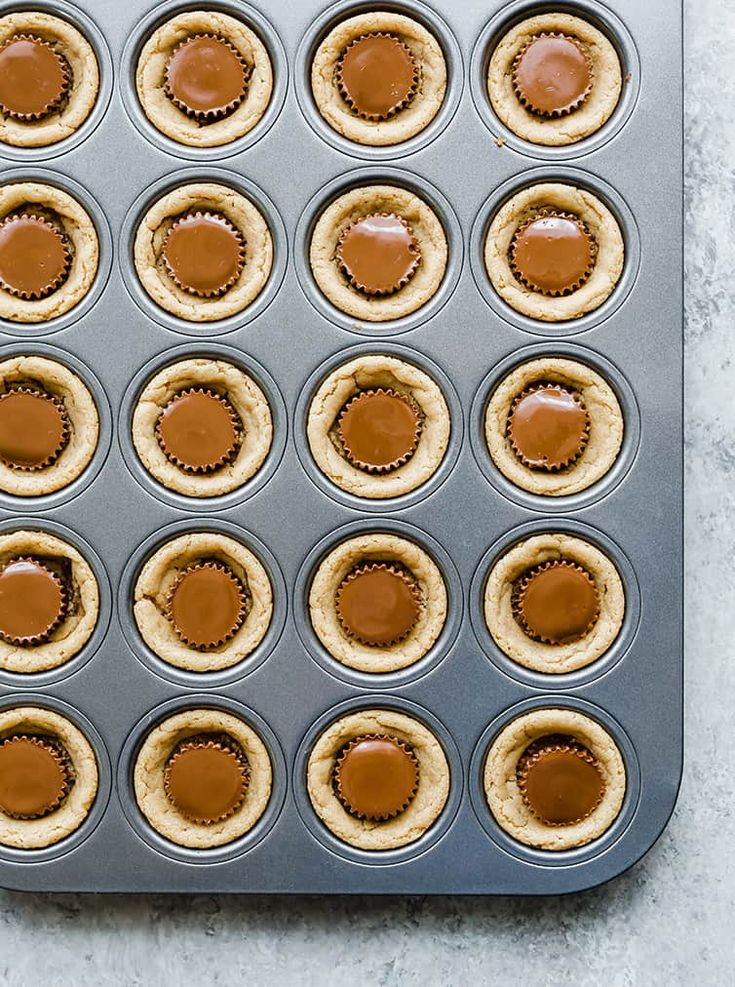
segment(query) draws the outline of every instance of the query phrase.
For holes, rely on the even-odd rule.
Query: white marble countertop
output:
[[[686,0],[687,156],[687,525],[687,761],[682,793],[673,820],[659,844],[638,867],[610,885],[584,895],[559,900],[469,899],[313,899],[37,896],[0,893],[0,982],[7,987],[61,987],[207,984],[290,985],[468,985],[486,983],[548,985],[723,985],[733,983],[735,960],[735,768],[729,756],[735,698],[735,640],[732,611],[735,590],[735,410],[732,379],[735,372],[735,238],[732,233],[735,211],[735,5],[718,0]]]

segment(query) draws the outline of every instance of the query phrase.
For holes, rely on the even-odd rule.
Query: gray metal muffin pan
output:
[[[681,5],[628,0],[545,3],[464,0],[433,10],[419,2],[323,5],[319,0],[191,3],[91,0],[81,3],[0,3],[0,13],[21,8],[55,11],[79,23],[97,49],[103,77],[99,104],[80,134],[52,148],[27,151],[0,148],[3,182],[37,177],[73,191],[90,210],[100,234],[103,257],[91,297],[58,322],[33,327],[0,323],[1,356],[31,351],[68,361],[91,385],[102,419],[101,447],[86,475],[64,492],[31,501],[0,497],[1,526],[59,530],[83,549],[101,578],[102,607],[98,631],[80,655],[64,667],[36,676],[0,674],[0,707],[33,703],[61,709],[85,731],[97,753],[102,783],[93,810],[79,831],[47,851],[0,851],[0,885],[13,889],[115,891],[552,894],[588,888],[623,872],[654,844],[673,809],[682,765],[682,259]],[[305,441],[303,420],[310,395],[326,369],[363,351],[396,352],[430,371],[444,389],[452,414],[452,442],[445,464],[425,489],[389,502],[368,502],[340,493],[315,469]],[[556,854],[522,847],[499,830],[487,808],[479,781],[488,744],[507,720],[532,706],[578,707],[612,732],[627,764],[628,788],[623,810],[608,834],[586,847]],[[435,730],[451,763],[451,791],[446,810],[421,840],[396,852],[359,853],[334,838],[315,817],[304,788],[304,763],[317,732],[346,709],[373,706],[404,708]],[[628,256],[621,285],[604,308],[584,319],[554,327],[521,319],[494,296],[480,261],[481,238],[492,209],[511,189],[551,175],[583,184],[601,194],[621,220]],[[587,669],[559,677],[527,672],[501,656],[485,629],[479,606],[489,562],[502,547],[536,530],[573,530],[601,546],[619,566],[629,609],[621,636],[608,654]],[[237,668],[209,676],[176,671],[146,651],[131,618],[130,584],[150,548],[182,529],[236,530],[269,567],[277,600],[273,628],[256,653]],[[229,355],[257,378],[270,398],[275,424],[274,447],[261,473],[236,493],[204,502],[173,495],[145,475],[131,446],[130,415],[138,389],[153,369],[187,353]],[[140,210],[165,187],[204,176],[240,187],[261,205],[271,224],[276,251],[274,272],[262,298],[240,316],[206,328],[171,319],[148,300],[130,266],[130,239]],[[325,548],[356,529],[402,530],[429,549],[445,573],[452,607],[445,631],[427,658],[400,673],[372,677],[343,668],[319,647],[304,611],[310,575]],[[375,179],[418,187],[445,220],[452,256],[439,296],[417,314],[386,326],[350,323],[319,296],[306,262],[306,238],[315,213],[337,189]],[[487,396],[503,370],[543,352],[571,355],[601,370],[617,392],[627,418],[624,449],[612,473],[583,495],[551,500],[525,495],[499,476],[482,442],[481,419]],[[217,851],[186,851],[155,834],[138,811],[131,790],[131,763],[144,732],[174,709],[205,705],[234,710],[258,730],[273,756],[274,788],[270,806],[251,834]],[[155,133],[140,112],[133,86],[135,56],[146,33],[177,9],[205,6],[236,12],[256,29],[269,47],[277,81],[269,111],[252,134],[228,147],[196,152]],[[371,150],[334,135],[317,114],[307,84],[312,47],[336,19],[370,8],[403,10],[432,27],[448,56],[449,84],[445,106],[427,131],[398,148]],[[505,26],[535,10],[577,11],[610,33],[630,74],[619,109],[597,135],[569,148],[543,149],[519,141],[495,119],[483,89],[489,47]]]

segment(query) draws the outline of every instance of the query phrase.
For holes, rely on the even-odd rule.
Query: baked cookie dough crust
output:
[[[145,739],[136,758],[134,769],[134,788],[136,801],[142,813],[154,829],[169,840],[183,847],[204,849],[225,845],[239,838],[252,829],[264,813],[271,795],[273,770],[267,748],[256,732],[237,716],[214,709],[192,709],[171,716],[154,728]],[[244,802],[229,819],[210,824],[194,823],[180,814],[167,798],[164,786],[164,770],[172,751],[181,740],[203,733],[228,734],[240,745],[249,763],[249,782]]]
[[[501,207],[490,224],[485,244],[484,257],[487,272],[493,286],[502,299],[516,311],[533,319],[546,322],[559,322],[576,319],[600,307],[616,288],[622,273],[625,259],[624,239],[617,220],[599,198],[587,190],[560,183],[539,183],[521,190]],[[597,244],[598,252],[591,276],[580,288],[568,295],[556,297],[545,296],[526,287],[515,277],[509,263],[509,252],[515,232],[524,221],[535,216],[545,208],[572,214],[585,222]]]
[[[447,615],[447,591],[441,572],[427,552],[412,541],[386,532],[353,536],[332,549],[318,567],[309,591],[309,609],[313,629],[326,650],[339,662],[358,671],[378,674],[396,671],[414,664],[429,651],[441,634]],[[361,563],[370,561],[395,562],[405,566],[419,583],[422,598],[421,611],[418,622],[407,638],[396,644],[384,647],[369,647],[348,636],[342,628],[336,613],[336,592],[346,575]]]
[[[165,135],[184,145],[203,148],[225,145],[247,134],[254,128],[268,108],[273,90],[273,72],[268,52],[259,37],[240,20],[218,11],[198,10],[178,14],[154,31],[141,50],[136,71],[136,88],[141,105],[150,122]],[[199,34],[208,34],[226,38],[239,52],[250,70],[247,94],[242,103],[225,118],[204,124],[188,116],[167,97],[164,88],[166,66],[172,51],[187,37]]]
[[[179,187],[161,197],[148,209],[139,225],[134,244],[134,263],[142,285],[155,303],[177,317],[192,322],[211,322],[238,314],[256,299],[267,283],[273,263],[273,242],[267,222],[257,207],[246,197],[230,187],[211,183],[195,183]],[[174,222],[181,216],[195,211],[220,213],[241,232],[245,240],[245,262],[238,281],[222,297],[200,298],[184,291],[168,275],[162,255],[165,239]]]
[[[225,361],[196,358],[175,363],[156,373],[145,386],[135,407],[132,423],[133,442],[142,463],[151,475],[166,488],[187,496],[198,497],[211,497],[225,494],[240,487],[256,474],[268,456],[273,439],[273,424],[270,406],[264,393],[251,377],[238,367]],[[232,405],[242,422],[243,441],[234,460],[210,474],[188,474],[169,460],[162,450],[155,433],[156,425],[164,408],[182,390],[197,387],[211,387],[223,394]]]
[[[587,541],[560,532],[533,536],[519,543],[503,554],[490,571],[484,594],[484,613],[487,626],[498,647],[515,662],[529,669],[548,674],[561,674],[588,666],[608,650],[620,632],[625,614],[625,595],[622,582],[616,568],[607,556]],[[600,599],[600,614],[592,630],[581,640],[567,644],[552,645],[533,640],[523,630],[514,617],[511,603],[514,583],[527,570],[544,562],[569,559],[583,567],[594,579]]]
[[[447,238],[441,223],[434,211],[422,198],[406,189],[387,185],[372,185],[351,190],[341,195],[324,210],[315,225],[310,248],[310,264],[317,284],[328,300],[344,313],[369,322],[382,322],[401,318],[412,313],[428,302],[438,290],[445,275],[448,256]],[[421,262],[411,280],[401,289],[391,295],[371,297],[364,294],[352,286],[340,269],[335,257],[341,233],[350,224],[375,212],[399,214],[409,225],[420,246]]]
[[[588,844],[605,833],[619,816],[626,790],[626,774],[624,762],[616,743],[605,729],[589,717],[573,710],[553,708],[534,710],[520,716],[507,725],[494,740],[487,755],[484,771],[484,788],[489,807],[497,823],[513,838],[526,845],[546,850],[561,851]],[[591,751],[600,766],[605,785],[605,792],[601,804],[583,821],[569,825],[548,826],[533,816],[523,801],[516,779],[516,766],[521,755],[534,740],[553,734],[563,734],[572,736]]]
[[[311,81],[313,95],[319,112],[334,129],[347,138],[360,144],[374,146],[394,145],[407,140],[425,129],[441,108],[445,96],[447,83],[447,69],[442,49],[435,37],[414,19],[395,13],[384,11],[357,15],[340,22],[319,45],[312,64]],[[399,38],[410,50],[420,73],[419,89],[409,105],[387,120],[379,121],[366,120],[354,113],[341,95],[335,80],[337,64],[343,52],[352,41],[365,34],[378,33],[390,33]]]
[[[614,392],[601,375],[586,365],[573,360],[552,357],[531,360],[514,369],[501,381],[491,396],[485,415],[485,437],[492,460],[504,476],[517,486],[532,493],[545,496],[567,496],[585,490],[601,479],[614,465],[622,444],[624,432],[623,414]],[[562,385],[579,393],[590,417],[589,440],[580,457],[567,468],[554,472],[529,469],[515,455],[506,434],[507,421],[515,398],[531,385],[542,381]]]
[[[426,483],[440,466],[448,446],[451,429],[450,413],[441,390],[429,375],[412,364],[394,357],[379,354],[357,357],[332,371],[318,389],[310,405],[307,422],[307,437],[312,454],[319,469],[340,488],[357,496],[373,499],[383,499],[404,495]],[[385,475],[370,474],[353,466],[342,453],[337,433],[339,415],[346,403],[358,392],[375,388],[390,389],[413,399],[419,406],[422,416],[422,432],[416,451],[405,464]]]
[[[49,736],[60,741],[72,761],[75,779],[67,797],[59,808],[43,818],[30,820],[13,819],[0,811],[0,845],[23,849],[39,849],[53,845],[76,831],[87,817],[98,791],[98,768],[94,751],[83,733],[65,717],[48,709],[30,706],[13,708],[0,713],[0,739],[19,734]]]
[[[10,214],[27,209],[31,211],[40,209],[50,211],[61,226],[70,246],[72,261],[68,276],[61,286],[43,299],[21,299],[0,289],[0,318],[22,323],[39,323],[58,317],[75,307],[89,291],[97,273],[99,258],[99,240],[93,221],[76,199],[66,192],[53,186],[36,182],[19,182],[0,186],[0,221]]]
[[[17,558],[23,556],[63,560],[70,566],[70,603],[67,616],[45,642],[31,647],[23,647],[0,640],[0,668],[9,672],[29,674],[50,670],[66,663],[82,649],[92,635],[98,621],[100,600],[98,583],[90,566],[77,549],[62,539],[43,531],[19,530],[0,535],[0,567]]]
[[[32,497],[45,495],[68,486],[84,471],[96,451],[99,434],[99,418],[96,405],[88,389],[78,375],[56,361],[33,355],[13,357],[0,362],[0,388],[7,389],[9,385],[27,385],[38,388],[58,398],[63,402],[71,427],[69,440],[61,454],[53,464],[40,470],[29,471],[17,470],[0,463],[0,490],[14,496]]]
[[[0,142],[20,147],[41,147],[53,145],[68,137],[81,127],[95,104],[99,87],[99,67],[93,48],[80,31],[67,21],[40,11],[21,11],[0,17],[0,46],[19,34],[31,34],[52,44],[63,56],[71,67],[72,83],[69,94],[59,109],[40,120],[23,122],[7,117],[0,111]]]
[[[433,733],[416,719],[393,710],[372,709],[361,711],[342,717],[325,730],[315,743],[307,764],[307,787],[312,806],[321,820],[334,835],[350,845],[365,850],[380,851],[404,846],[417,840],[428,830],[442,812],[448,798],[450,783],[450,770],[443,748]],[[351,739],[370,734],[388,735],[410,745],[419,763],[419,785],[416,795],[404,812],[389,821],[377,821],[356,818],[346,811],[333,791],[332,776],[339,752]]]
[[[606,36],[586,20],[565,13],[555,12],[530,17],[507,32],[496,47],[490,59],[487,82],[488,92],[492,106],[502,122],[522,139],[538,145],[559,146],[572,144],[596,132],[610,117],[618,104],[622,87],[622,71],[616,50]],[[581,107],[570,114],[556,118],[545,118],[531,112],[522,105],[515,94],[512,83],[512,71],[515,58],[529,40],[541,33],[559,33],[574,37],[582,42],[592,63],[594,78],[592,91]]]
[[[273,613],[273,590],[266,570],[255,554],[238,541],[214,531],[185,534],[165,543],[145,563],[136,581],[134,592],[134,618],[144,641],[162,660],[175,667],[199,673],[216,671],[231,667],[246,658],[261,643],[269,628]],[[246,587],[251,607],[244,622],[232,639],[217,648],[200,651],[186,645],[176,634],[166,615],[169,594],[180,572],[202,559],[219,561],[229,568]]]

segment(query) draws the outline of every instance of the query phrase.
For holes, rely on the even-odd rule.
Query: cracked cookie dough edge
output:
[[[99,775],[96,757],[92,746],[80,729],[59,713],[36,706],[19,706],[0,712],[0,739],[20,733],[36,733],[58,738],[72,759],[75,775],[75,781],[66,799],[59,809],[45,817],[33,820],[15,820],[0,811],[0,845],[21,849],[39,849],[53,845],[78,830],[88,815],[98,791]]]
[[[156,550],[144,564],[135,582],[133,614],[139,631],[146,645],[165,662],[177,668],[200,673],[212,672],[232,667],[244,660],[258,647],[270,628],[274,610],[273,589],[267,571],[256,555],[241,542],[215,531],[186,533],[167,542]],[[163,611],[168,593],[177,573],[194,561],[206,557],[218,558],[231,568],[239,578],[245,578],[251,600],[251,609],[243,625],[230,641],[218,648],[200,652],[185,645],[176,635]]]
[[[230,843],[248,833],[263,815],[270,801],[273,778],[273,768],[267,748],[257,732],[238,716],[216,709],[189,709],[166,718],[147,734],[135,758],[133,777],[134,796],[139,809],[154,830],[177,845],[194,849],[209,849]],[[202,733],[227,733],[241,746],[248,760],[250,772],[246,797],[240,808],[229,818],[210,825],[194,823],[183,817],[168,800],[164,786],[164,769],[171,752],[180,741]]]
[[[0,490],[14,496],[32,497],[46,495],[66,487],[84,472],[96,452],[99,438],[99,416],[96,404],[88,388],[79,375],[57,361],[34,355],[11,357],[0,362],[0,382],[4,385],[15,382],[37,382],[50,393],[62,400],[71,424],[70,440],[55,463],[39,471],[19,471],[0,463]]]
[[[307,790],[313,809],[324,824],[335,836],[352,846],[361,849],[375,851],[397,848],[415,842],[432,826],[445,807],[450,790],[450,767],[443,747],[432,731],[414,718],[394,710],[380,709],[367,709],[343,716],[326,728],[316,741],[307,762]],[[357,819],[344,809],[333,790],[332,774],[339,750],[351,739],[365,734],[388,734],[410,745],[418,758],[420,775],[417,794],[406,810],[394,819],[381,822]]]
[[[601,657],[612,645],[619,634],[625,617],[626,603],[623,583],[615,565],[604,553],[588,542],[565,533],[549,533],[532,536],[511,547],[497,560],[490,571],[484,593],[484,617],[487,628],[498,647],[510,658],[525,668],[548,674],[561,674],[586,667]],[[600,615],[592,630],[582,640],[563,645],[551,645],[535,641],[526,635],[514,617],[511,602],[514,583],[522,573],[538,564],[559,559],[571,559],[583,567],[593,576],[600,598]]]
[[[263,291],[271,274],[274,252],[273,241],[267,221],[256,204],[234,188],[214,183],[199,182],[182,185],[163,195],[152,204],[139,222],[134,241],[134,265],[141,284],[153,302],[166,311],[189,322],[210,322],[224,319],[244,311]],[[223,296],[212,298],[199,298],[178,287],[168,275],[161,255],[165,238],[175,219],[184,214],[196,210],[222,213],[241,233],[245,240],[245,264],[238,280]]]
[[[73,599],[75,609],[59,626],[45,643],[29,648],[9,644],[0,639],[0,669],[13,673],[30,674],[51,670],[66,663],[82,650],[92,635],[99,619],[100,593],[96,577],[88,562],[76,548],[64,540],[41,530],[21,529],[0,535],[0,565],[20,555],[63,558],[71,562],[71,580],[74,588]]]
[[[0,318],[22,323],[37,323],[46,321],[66,313],[80,303],[90,290],[98,270],[99,256],[99,239],[94,223],[84,207],[70,194],[57,187],[40,182],[13,182],[0,186],[0,221],[18,208],[39,206],[51,211],[57,216],[72,247],[73,258],[68,277],[60,287],[45,298],[34,300],[16,298],[0,289]]]
[[[447,66],[441,46],[432,33],[412,18],[390,12],[364,13],[344,20],[332,29],[317,48],[311,67],[311,87],[317,109],[333,129],[348,139],[367,146],[385,146],[399,144],[423,131],[432,121],[443,105],[447,87]],[[419,68],[421,77],[419,90],[409,105],[390,119],[383,121],[364,120],[352,112],[342,97],[335,82],[336,67],[342,52],[356,37],[375,32],[393,33],[410,49]]]
[[[376,184],[352,189],[344,193],[324,208],[315,225],[310,244],[310,266],[317,285],[328,300],[344,313],[369,322],[381,322],[398,319],[411,314],[431,300],[439,289],[446,273],[448,258],[447,237],[441,222],[431,206],[417,194],[402,187]],[[367,297],[352,287],[339,269],[335,257],[341,232],[348,224],[373,212],[397,213],[407,221],[420,245],[422,261],[407,285],[394,294],[380,297]]]
[[[619,815],[624,799],[627,785],[625,765],[620,750],[608,731],[590,717],[571,709],[544,708],[533,710],[514,719],[504,727],[491,744],[486,758],[483,776],[483,786],[489,808],[498,825],[513,838],[527,846],[554,851],[566,850],[585,845],[603,835],[613,824]],[[600,764],[606,789],[602,802],[587,819],[571,825],[550,827],[534,817],[525,805],[516,780],[516,768],[519,758],[531,742],[545,736],[556,733],[571,735],[589,749]]]
[[[623,272],[625,257],[625,244],[619,224],[607,206],[593,192],[564,183],[541,182],[522,189],[513,195],[498,211],[491,222],[485,239],[484,260],[487,274],[496,292],[514,310],[535,320],[547,322],[561,322],[576,319],[600,307],[615,290]],[[597,243],[598,251],[594,268],[588,281],[572,294],[558,297],[546,297],[525,287],[514,275],[509,263],[509,251],[514,234],[521,223],[543,207],[552,207],[579,217],[589,228]]]
[[[174,363],[155,373],[142,390],[134,408],[131,426],[132,441],[141,463],[154,479],[168,489],[186,496],[211,497],[226,494],[242,486],[260,471],[271,450],[273,439],[273,417],[268,399],[262,389],[245,370],[223,359],[192,358]],[[187,474],[169,461],[161,449],[155,434],[155,426],[164,407],[178,392],[188,387],[208,385],[225,391],[242,422],[245,438],[234,461],[211,474]]]
[[[428,482],[443,461],[449,444],[451,429],[450,413],[441,388],[427,373],[414,365],[395,357],[379,355],[369,355],[356,358],[338,367],[327,376],[310,401],[307,422],[307,439],[317,467],[333,482],[343,490],[360,497],[382,499],[404,495]],[[341,409],[354,394],[372,387],[387,387],[412,397],[420,407],[424,416],[422,435],[415,453],[407,463],[385,476],[372,475],[356,468],[339,452],[331,436]]]
[[[268,50],[257,34],[242,21],[219,11],[199,10],[179,14],[169,19],[152,33],[141,50],[136,69],[136,88],[139,102],[150,123],[164,135],[185,146],[205,148],[223,146],[245,136],[254,129],[268,109],[273,94],[273,70]],[[163,86],[167,61],[173,49],[190,35],[204,33],[226,37],[238,50],[251,70],[246,98],[236,110],[223,119],[203,125],[192,119],[176,107],[166,95]]]
[[[333,548],[318,566],[310,586],[308,602],[311,625],[318,639],[330,655],[345,666],[359,671],[377,674],[397,671],[414,664],[427,654],[439,638],[446,623],[448,603],[447,589],[440,569],[426,551],[413,541],[390,533],[370,533],[350,537]],[[418,581],[422,596],[422,610],[417,625],[405,640],[395,645],[378,648],[367,646],[351,638],[343,631],[336,614],[336,591],[344,578],[359,562],[370,561],[395,561],[405,565]]]
[[[17,34],[30,33],[54,43],[59,43],[72,72],[72,88],[62,109],[39,121],[22,122],[0,115],[0,142],[18,147],[39,148],[53,145],[75,133],[85,122],[96,103],[100,81],[100,70],[93,47],[84,35],[69,21],[40,11],[22,11],[0,17],[0,46]]]
[[[557,12],[530,17],[512,28],[501,38],[490,59],[487,77],[487,89],[492,107],[502,123],[518,136],[534,144],[549,146],[561,146],[573,144],[598,131],[613,114],[620,100],[623,79],[619,58],[613,45],[605,35],[586,20],[570,15]],[[575,112],[559,118],[541,118],[528,110],[519,102],[512,85],[512,71],[515,58],[528,40],[541,32],[556,32],[575,36],[584,43],[593,65],[594,77],[593,89],[585,103]]]
[[[624,420],[623,413],[614,391],[599,373],[587,365],[575,360],[552,357],[544,357],[527,361],[514,369],[499,382],[488,401],[484,421],[484,434],[491,459],[503,475],[518,487],[535,494],[547,496],[568,496],[587,489],[606,475],[616,462],[624,438]],[[568,386],[580,393],[590,418],[590,434],[588,443],[579,459],[567,469],[548,473],[527,468],[516,457],[506,436],[506,425],[513,401],[526,387],[541,379]]]

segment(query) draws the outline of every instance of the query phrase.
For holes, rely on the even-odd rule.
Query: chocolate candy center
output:
[[[516,455],[525,466],[533,469],[556,470],[571,464],[580,456],[586,445],[589,425],[588,415],[577,394],[559,386],[539,385],[519,397],[513,404],[508,422],[507,433]]]
[[[591,237],[579,221],[572,217],[554,214],[540,216],[519,228],[512,241],[510,255],[511,265],[518,279],[531,290],[546,295],[564,295],[576,290],[587,281],[593,269],[595,258],[595,248]]]
[[[558,116],[574,111],[583,103],[589,94],[592,84],[592,73],[590,64],[580,43],[568,36],[555,35],[551,36],[540,36],[532,40],[515,62],[513,74],[514,89],[521,102],[531,111],[544,116]]]
[[[242,101],[246,93],[248,78],[247,68],[232,45],[223,39],[209,36],[196,36],[186,40],[171,54],[166,69],[166,91],[170,98],[192,116],[210,116],[220,117],[235,109]]]
[[[175,631],[184,642],[196,648],[214,647],[231,639],[242,624],[245,616],[245,599],[242,584],[230,570],[215,564],[201,564],[191,568],[183,573],[174,587],[169,604],[169,615]]]
[[[189,390],[181,393],[164,408],[157,424],[157,436],[164,453],[183,470],[189,472],[212,472],[230,460],[237,450],[240,434],[234,411],[228,402],[211,392],[195,390]]]
[[[165,791],[170,802],[181,814],[191,821],[200,824],[209,824],[231,817],[244,800],[248,782],[247,769],[241,756],[216,741],[202,739],[182,743],[169,760],[164,773]]]
[[[43,817],[56,808],[68,791],[69,773],[63,760],[55,750],[38,738],[18,736],[0,742],[0,811],[11,817],[21,819],[31,819]]]
[[[40,392],[21,390],[12,390],[0,395],[0,460],[9,467],[24,470],[37,469],[53,463],[64,447],[68,438],[68,421],[63,408],[49,395]]]
[[[346,809],[356,816],[377,821],[395,817],[407,807],[415,795],[419,779],[419,771],[417,761],[410,751],[393,738],[381,735],[358,738],[344,750],[335,767],[334,781],[338,796]]]
[[[55,228],[38,217],[23,215],[7,218],[0,226],[0,287],[14,295],[27,299],[39,299],[47,296],[65,280],[69,267],[69,254],[62,235]]]
[[[409,226],[397,215],[372,214],[364,217],[355,222],[344,231],[337,249],[337,260],[353,286],[369,295],[383,295],[393,293],[406,284],[415,272],[420,260],[420,251]]]
[[[518,763],[517,774],[523,799],[531,813],[542,822],[552,826],[570,825],[586,819],[599,804],[604,794],[605,786],[597,761],[588,749],[571,738],[549,737],[533,743],[524,753]]]
[[[411,52],[398,38],[391,35],[371,34],[359,38],[346,49],[338,64],[338,80],[341,92],[353,111],[359,115],[371,120],[385,120],[404,107],[415,93],[418,80],[418,72]]]
[[[43,118],[59,105],[68,90],[67,64],[55,51],[51,45],[37,38],[28,36],[18,36],[0,49],[0,109],[9,116],[22,120]]]
[[[235,284],[242,271],[244,263],[244,252],[242,235],[223,216],[197,213],[184,217],[176,222],[167,235],[163,246],[162,257],[169,275],[179,287],[188,293],[201,297],[215,297],[224,293]]]
[[[565,644],[581,639],[594,625],[599,615],[599,595],[592,577],[582,568],[571,562],[561,561],[543,564],[526,574],[515,597],[514,604],[518,618],[527,634],[534,639],[552,644]]]
[[[394,392],[380,390],[363,392],[349,402],[340,415],[338,426],[338,435],[349,461],[358,468],[371,472],[388,472],[407,462],[413,454],[417,446],[421,424],[418,414],[408,399]]]
[[[345,632],[367,646],[386,646],[400,642],[410,634],[418,621],[420,614],[420,603],[417,585],[411,576],[404,572],[379,563],[361,565],[344,579],[337,592],[337,616]]]
[[[18,559],[7,564],[0,572],[0,638],[9,643],[24,645],[39,643],[45,639],[58,624],[65,612],[66,602],[63,587],[54,574],[34,559]]]

